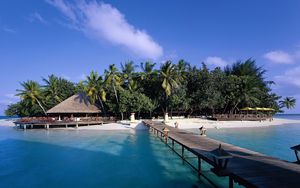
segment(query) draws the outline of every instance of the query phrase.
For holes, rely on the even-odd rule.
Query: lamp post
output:
[[[131,113],[130,120],[130,122],[135,122],[135,113]]]
[[[168,122],[169,119],[168,114],[169,113],[165,113],[164,116],[164,122]]]

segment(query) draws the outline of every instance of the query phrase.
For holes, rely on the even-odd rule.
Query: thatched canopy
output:
[[[89,97],[85,94],[83,93],[79,93],[70,97],[64,101],[55,106],[46,112],[49,114],[59,113],[63,114],[70,113],[74,114],[79,113],[85,114],[94,113],[100,113],[101,111],[99,107],[90,103]]]

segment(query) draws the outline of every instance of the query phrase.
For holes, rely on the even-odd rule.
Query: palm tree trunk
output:
[[[115,79],[113,75],[113,79],[112,82],[115,95],[118,105],[119,103],[117,92],[115,86]]]
[[[104,114],[104,118],[105,117],[107,116],[106,111],[103,104],[101,97],[98,96],[98,98],[100,102],[100,104]]]
[[[39,100],[37,98],[36,100],[38,103],[40,107],[43,111],[46,116],[47,116],[47,114],[44,108],[41,104]]]
[[[115,97],[117,101],[118,105],[119,103],[117,92],[115,86],[113,84],[114,94],[115,92]]]

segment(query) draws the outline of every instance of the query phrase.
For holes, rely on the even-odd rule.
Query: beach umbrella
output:
[[[239,110],[247,111],[254,110],[256,109],[249,107],[245,107]]]
[[[255,110],[260,111],[264,111],[264,108],[256,107]]]
[[[275,111],[275,109],[271,108],[263,108],[267,111]]]

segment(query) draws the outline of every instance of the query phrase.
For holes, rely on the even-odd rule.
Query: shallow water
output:
[[[150,134],[147,130],[143,131],[87,131],[65,130],[29,130],[25,131],[21,130],[16,130],[10,127],[0,127],[0,188],[13,187],[77,187],[210,187],[204,180],[197,177],[197,174],[174,153],[158,138]],[[208,175],[221,186],[227,185],[228,180],[225,178],[220,179],[210,173],[208,166],[204,166]]]
[[[207,129],[207,135],[212,138],[225,142],[259,152],[265,154],[273,156],[285,160],[292,161],[296,161],[295,154],[289,147],[300,144],[300,124],[287,124],[285,125],[274,126],[255,128],[235,128],[213,129]],[[281,115],[280,118],[293,119],[300,119],[300,115]],[[199,132],[199,129],[190,129],[190,131],[195,132]]]

